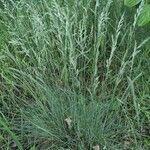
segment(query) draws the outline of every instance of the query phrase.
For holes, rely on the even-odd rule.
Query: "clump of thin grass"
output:
[[[3,120],[1,124],[9,135],[21,149],[20,141],[24,147],[36,146],[41,149],[40,142],[44,148],[52,147],[51,149],[61,148],[90,149],[98,143],[100,147],[111,149],[112,143],[115,149],[138,147],[148,148],[144,141],[148,139],[145,125],[149,120],[149,112],[145,102],[149,96],[148,60],[149,50],[149,45],[145,46],[148,41],[147,37],[141,37],[140,40],[138,34],[143,34],[144,29],[139,29],[136,25],[142,4],[142,2],[133,18],[128,17],[121,1],[118,1],[118,7],[113,0],[103,1],[96,0],[95,2],[90,0],[59,2],[55,0],[50,1],[46,0],[38,1],[26,1],[22,0],[18,1],[8,0],[10,1],[2,1],[2,8],[0,8],[0,26],[2,26],[2,34],[4,38],[0,39],[0,61],[1,65],[0,72],[0,78],[1,110],[8,120],[10,127]],[[73,127],[70,132],[65,125],[64,121],[67,117],[71,117]],[[14,114],[23,120],[18,128],[20,130],[15,130],[18,125]],[[148,79],[148,83],[144,82]],[[14,121],[10,122],[11,118]]]

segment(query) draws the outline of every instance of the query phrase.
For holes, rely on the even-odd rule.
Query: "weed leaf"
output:
[[[129,7],[132,7],[136,5],[140,2],[142,1],[140,0],[124,0],[124,4]]]
[[[145,4],[143,8],[140,16],[139,15],[138,26],[143,26],[149,23],[150,21],[150,4]]]

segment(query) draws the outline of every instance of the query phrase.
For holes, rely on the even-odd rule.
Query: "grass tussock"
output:
[[[42,1],[34,0],[1,0],[0,3],[0,149],[38,150],[45,149],[63,150],[67,149],[74,150],[90,150],[94,149],[123,150],[148,150],[150,147],[150,113],[149,109],[150,89],[150,80],[149,76],[150,72],[150,43],[149,39],[150,35],[149,25],[142,28],[137,26],[137,21],[143,6],[143,2],[139,5],[137,10],[126,8],[123,4],[122,0],[65,0],[40,0]]]

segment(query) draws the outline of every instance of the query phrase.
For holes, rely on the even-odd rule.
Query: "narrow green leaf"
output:
[[[149,23],[150,21],[150,4],[145,4],[143,8],[140,16],[139,15],[138,26],[143,26]]]
[[[31,150],[36,150],[35,146],[34,146],[29,149]]]
[[[6,130],[10,135],[17,145],[19,150],[23,150],[23,148],[17,137],[10,129],[7,125],[0,116],[0,125],[3,126],[4,130]]]
[[[1,141],[1,140],[5,139],[4,138],[1,134],[0,137],[0,143]]]
[[[124,4],[129,7],[132,7],[136,5],[142,1],[140,0],[124,0]]]

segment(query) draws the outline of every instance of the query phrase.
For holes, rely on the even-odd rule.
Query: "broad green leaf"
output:
[[[132,7],[136,5],[140,2],[142,1],[140,0],[124,0],[124,4],[129,7]]]
[[[138,26],[143,26],[149,23],[150,21],[150,4],[145,4],[143,7],[141,14],[139,17],[138,24]]]

